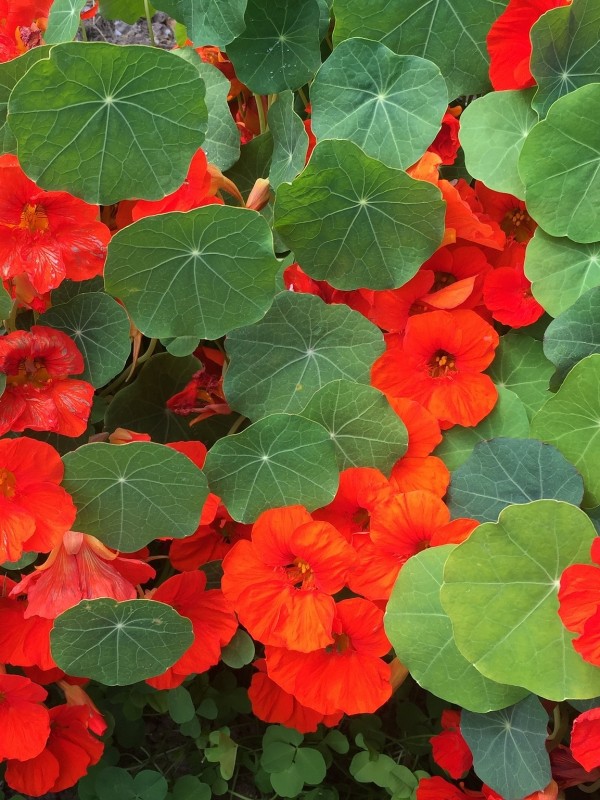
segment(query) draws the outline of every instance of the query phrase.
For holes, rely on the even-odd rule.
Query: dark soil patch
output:
[[[127,45],[134,44],[151,45],[147,22],[144,17],[131,25],[121,21],[107,20],[98,15],[94,18],[85,21],[85,29],[89,41],[97,41]],[[152,27],[156,44],[163,49],[172,49],[175,45],[173,30],[174,21],[162,12],[157,12],[152,19]]]

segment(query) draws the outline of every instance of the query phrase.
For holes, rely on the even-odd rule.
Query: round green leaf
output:
[[[297,750],[295,758],[295,765],[303,777],[305,783],[312,785],[320,784],[324,779],[327,773],[327,769],[323,755],[317,749],[304,747]]]
[[[353,142],[341,140],[324,140],[317,145],[306,168],[291,185],[282,184],[277,193],[275,208],[275,228],[309,274],[340,289],[372,288],[381,289],[400,287],[415,275],[421,265],[441,244],[444,230],[445,204],[437,187],[427,182],[417,180],[366,155]]]
[[[496,438],[476,445],[469,459],[454,472],[448,492],[447,502],[453,517],[469,517],[481,522],[496,521],[500,512],[507,506],[545,498],[565,501],[579,506],[583,498],[583,480],[575,468],[553,447],[534,439]]]
[[[106,290],[124,302],[135,324],[145,335],[156,338],[194,335],[199,339],[216,340],[233,329],[260,319],[270,306],[275,293],[275,278],[280,266],[274,255],[271,231],[266,221],[255,211],[216,204],[202,207],[186,213],[174,212],[141,219],[118,232],[109,243],[105,272]]]
[[[544,353],[563,375],[579,361],[589,355],[600,353],[600,287],[596,287],[580,297],[572,306],[551,322],[546,331],[544,338]]]
[[[103,386],[124,368],[131,349],[129,318],[123,307],[106,294],[98,292],[77,295],[63,304],[54,306],[40,317],[39,323],[62,331],[72,338],[83,355],[85,366],[85,372],[78,377],[97,387]]]
[[[0,64],[0,153],[16,153],[17,146],[16,141],[7,121],[8,102],[12,91],[16,84],[34,63],[48,56],[50,48],[46,46],[38,46],[28,51],[22,55],[9,61]]]
[[[183,538],[192,534],[198,526],[201,508],[208,494],[205,477],[200,469],[182,453],[160,444],[148,442],[134,442],[121,446],[95,442],[81,447],[77,450],[64,456],[65,474],[63,486],[72,496],[78,511],[76,522],[77,529],[96,537],[108,546],[126,552],[136,551],[154,539],[161,537]]]
[[[225,394],[231,407],[253,420],[274,412],[300,412],[318,389],[339,378],[369,385],[371,366],[384,349],[383,337],[380,331],[360,314],[343,305],[328,305],[314,295],[283,292],[276,297],[272,307],[260,323],[232,331],[225,342],[230,360],[224,383]]]
[[[565,238],[556,238],[548,235],[538,227],[526,250],[525,272],[532,284],[532,291],[535,297],[550,315],[556,317],[573,304],[579,297],[590,289],[600,285],[600,242],[589,244],[580,244]]]
[[[280,94],[277,99],[268,110],[268,123],[273,136],[273,155],[269,175],[269,182],[275,191],[282,182],[291,182],[304,167],[308,145],[308,135],[300,118],[294,111],[294,96],[292,92],[287,91]]]
[[[509,506],[501,512],[498,522],[481,524],[465,542],[452,551],[447,560],[441,592],[442,605],[452,622],[456,644],[465,657],[485,676],[496,681],[521,686],[547,699],[585,698],[600,694],[600,671],[583,660],[572,646],[573,635],[565,629],[558,615],[558,589],[564,568],[576,563],[589,563],[589,551],[596,534],[592,523],[581,510],[569,504],[553,500],[539,500],[525,505]]]
[[[178,778],[173,787],[173,800],[211,800],[212,794],[210,788],[207,784],[203,783],[196,777],[191,775],[184,775]]]
[[[488,373],[499,389],[507,389],[515,393],[525,407],[530,419],[549,397],[549,382],[553,372],[552,364],[545,357],[542,343],[530,337],[513,332],[510,332],[501,338],[492,364],[488,370]]]
[[[177,724],[183,724],[195,718],[196,712],[195,706],[189,691],[184,686],[179,686],[168,691],[167,695],[169,716]]]
[[[260,94],[270,94],[301,87],[314,76],[321,62],[319,30],[320,26],[320,10],[317,0],[296,0],[292,4],[287,0],[248,0],[245,16],[246,29],[227,48],[227,53],[234,66],[237,78],[254,92]]]
[[[463,94],[481,93],[489,89],[486,37],[491,25],[505,8],[505,0],[403,0],[397,3],[386,0],[370,0],[367,11],[364,0],[334,0],[335,27],[334,44],[355,36],[381,41],[396,53],[422,56],[438,65],[448,85],[449,96],[453,98]]]
[[[192,157],[202,143],[207,121],[203,82],[194,66],[164,50],[148,47],[76,42],[53,46],[47,59],[39,61],[17,82],[9,101],[9,124],[18,144],[19,161],[30,178],[46,190],[66,190],[90,202],[108,205],[125,198],[159,199],[178,188],[184,181]]]
[[[467,460],[478,442],[502,436],[526,438],[529,434],[529,421],[526,409],[523,403],[515,393],[505,388],[498,388],[498,401],[492,412],[475,428],[465,428],[457,425],[445,432],[442,443],[435,449],[434,454],[443,460],[449,470],[453,471]]]
[[[524,142],[530,131],[538,121],[538,116],[531,108],[532,90],[525,91],[501,91],[491,92],[469,104],[461,116],[460,141],[464,150],[466,166],[470,175],[484,182],[486,186],[496,191],[512,194],[519,198],[524,198],[525,190],[517,168],[519,156]]]
[[[238,628],[233,638],[222,650],[222,661],[228,666],[234,669],[239,669],[253,661],[255,654],[255,647],[253,639],[241,628]]]
[[[79,27],[80,21],[80,13],[86,5],[86,0],[54,0],[50,9],[46,31],[44,33],[44,40],[46,44],[51,45],[59,43],[72,41]]]
[[[473,754],[474,769],[478,777],[506,800],[520,800],[525,796],[544,789],[552,778],[549,756],[545,744],[548,733],[548,714],[537,697],[530,695],[511,707],[485,714],[479,714],[466,711],[461,713],[460,730]]]
[[[586,491],[584,499],[585,506],[595,506],[600,504],[600,471],[597,467],[600,463],[600,355],[591,355],[578,363],[571,369],[557,393],[548,400],[532,420],[531,427],[532,435],[555,446],[582,474]]]
[[[465,659],[455,644],[451,621],[441,606],[440,595],[444,565],[455,545],[445,545],[426,549],[409,560],[401,569],[386,610],[385,629],[396,654],[421,686],[444,700],[474,711],[483,712],[505,707],[517,701],[526,694],[526,690],[513,686],[502,685],[486,678]]]
[[[220,439],[208,453],[204,469],[211,491],[220,496],[234,520],[246,523],[254,522],[261,513],[269,508],[299,504],[311,511],[327,504],[333,499],[338,488],[339,474],[333,445],[327,432],[321,425],[299,416],[286,414],[273,414],[251,425],[241,433]]]
[[[600,112],[600,83],[584,86],[557,100],[550,109],[546,118],[534,126],[523,145],[519,161],[519,172],[526,189],[525,198],[529,211],[546,233],[556,237],[566,236],[577,242],[590,243],[600,241],[600,129],[597,123]]]
[[[329,383],[315,393],[301,415],[322,425],[328,431],[335,448],[339,471],[352,467],[374,467],[388,475],[395,463],[406,451],[408,438],[405,426],[390,406],[384,394],[370,386],[358,384],[347,380],[339,380]]]
[[[554,8],[540,17],[531,29],[532,53],[530,63],[530,68],[538,87],[532,106],[543,116],[557,99],[579,87],[600,81],[600,11],[596,0],[572,0],[571,4],[565,7]]]
[[[164,0],[159,4],[161,9],[176,19],[186,27],[188,35],[196,47],[207,45],[222,47],[229,44],[234,38],[242,33],[245,27],[244,16],[247,0]]]
[[[36,561],[38,554],[34,552],[28,552],[23,554],[21,558],[16,561],[12,562],[7,561],[1,564],[0,563],[0,568],[7,571],[21,571]]]
[[[347,139],[354,142],[368,155],[393,168],[406,169],[416,162],[435,138],[448,103],[447,87],[437,66],[431,62],[416,56],[399,56],[383,44],[366,39],[354,38],[340,43],[321,67],[311,87],[312,127],[317,139]]]
[[[117,797],[121,800],[162,800],[167,796],[168,786],[167,781],[161,773],[150,770],[142,770],[134,776],[130,775],[125,769],[110,766],[103,769],[96,780],[96,791],[100,800],[113,800]]]
[[[106,685],[128,685],[163,673],[178,660],[194,641],[191,620],[181,616],[169,605],[146,599],[118,602],[109,597],[91,600],[85,600],[57,617],[50,635],[51,651],[56,664],[70,675],[89,678]]]

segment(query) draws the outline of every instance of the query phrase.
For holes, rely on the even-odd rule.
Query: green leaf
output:
[[[304,785],[304,778],[294,764],[291,767],[284,771],[280,772],[275,772],[270,775],[271,785],[278,796],[290,798],[297,798]]]
[[[445,204],[437,187],[427,182],[414,179],[401,170],[393,169],[366,155],[353,142],[341,140],[324,140],[317,145],[306,168],[291,185],[282,184],[277,193],[275,208],[275,228],[311,277],[326,281],[340,289],[370,288],[379,289],[400,287],[415,275],[421,265],[441,244],[444,228]]]
[[[19,161],[30,178],[47,190],[66,190],[90,202],[108,205],[125,198],[159,199],[178,188],[184,181],[192,157],[202,143],[207,121],[203,82],[194,66],[164,50],[148,47],[75,42],[53,46],[47,59],[39,61],[17,82],[9,101],[9,124],[18,144]],[[151,91],[148,82],[149,73],[152,77]],[[163,103],[166,95],[169,99],[168,107]]]
[[[8,102],[12,91],[16,84],[34,63],[48,56],[51,47],[45,46],[40,46],[32,49],[20,56],[0,64],[0,154],[9,153],[16,153],[17,143],[7,121]]]
[[[339,378],[369,385],[371,365],[384,349],[383,337],[380,331],[360,314],[343,305],[328,305],[314,295],[283,292],[276,297],[272,307],[261,322],[232,332],[226,339],[226,348],[230,361],[224,383],[225,394],[231,407],[253,420],[274,412],[300,412],[318,389]]]
[[[161,773],[149,770],[142,770],[133,777],[125,769],[111,766],[104,768],[98,775],[95,783],[98,800],[113,800],[117,797],[121,800],[163,800],[167,795],[168,788],[167,781]]]
[[[544,338],[544,352],[561,374],[565,374],[580,360],[590,355],[600,353],[600,287],[596,287],[583,295],[568,309],[558,317],[548,326]]]
[[[197,348],[199,343],[197,337],[193,336],[182,336],[178,337],[161,339],[161,343],[165,346],[166,350],[172,355],[179,357],[183,357],[191,355]]]
[[[240,627],[236,632],[233,638],[222,650],[221,658],[224,663],[233,669],[239,669],[252,662],[255,655],[255,647],[253,639]]]
[[[522,402],[530,419],[549,397],[549,382],[553,372],[552,365],[544,355],[542,342],[512,331],[501,338],[492,364],[487,371],[499,389],[505,388],[515,393]]]
[[[571,369],[557,393],[548,400],[531,421],[531,435],[554,445],[579,471],[583,476],[585,488],[584,505],[589,506],[600,505],[600,472],[597,467],[600,462],[600,355],[591,355],[578,363]]]
[[[219,763],[221,777],[226,781],[232,777],[235,770],[235,765],[238,745],[230,738],[228,727],[223,729],[211,732],[209,736],[211,746],[204,750],[205,759],[213,763]]]
[[[406,169],[416,162],[435,138],[448,103],[447,87],[438,67],[430,61],[415,56],[397,55],[382,43],[354,37],[339,44],[321,67],[311,87],[312,127],[317,139],[347,139],[355,143],[368,155],[395,169]]]
[[[461,713],[460,730],[473,754],[474,769],[478,777],[506,800],[521,800],[524,796],[546,788],[552,777],[549,756],[545,744],[548,733],[548,715],[538,698],[530,695],[511,707],[485,714],[478,714],[467,711]]]
[[[65,303],[54,306],[41,316],[39,323],[62,331],[72,338],[83,355],[85,366],[85,372],[79,377],[97,387],[101,387],[123,370],[131,350],[129,318],[123,307],[106,294],[98,292],[77,295]]]
[[[460,119],[460,141],[465,153],[466,166],[470,175],[484,182],[487,187],[496,191],[511,194],[522,199],[525,195],[525,189],[517,168],[520,153],[524,142],[530,131],[538,121],[538,116],[531,108],[532,90],[525,91],[495,91],[477,99],[466,107]]]
[[[494,522],[506,506],[525,503],[540,499],[557,499],[579,506],[583,498],[583,480],[575,468],[553,447],[534,439],[497,438],[477,444],[468,460],[454,471],[448,493],[447,502],[453,517],[468,517],[483,522]]]
[[[247,0],[163,0],[160,4],[161,9],[185,25],[189,37],[194,43],[195,47],[210,45],[221,47],[227,45],[245,30],[244,13],[246,9]]]
[[[420,686],[446,701],[457,704],[472,711],[483,712],[502,708],[517,701],[526,694],[526,690],[500,684],[486,678],[466,660],[458,649],[454,640],[451,621],[441,605],[440,594],[444,565],[455,545],[445,545],[426,549],[408,560],[400,572],[388,604],[385,617],[385,630],[397,656]]]
[[[197,777],[190,775],[184,775],[178,778],[173,787],[173,800],[210,800],[212,795],[210,787],[206,783],[202,783]]]
[[[169,715],[176,724],[183,724],[195,718],[196,713],[195,706],[189,691],[184,686],[180,686],[169,690],[167,694]]]
[[[287,0],[248,0],[245,16],[246,30],[227,47],[227,54],[232,62],[239,80],[257,94],[269,94],[281,92],[287,89],[297,89],[312,79],[321,63],[319,32],[320,22],[320,10],[317,0],[296,0],[292,4]]]
[[[280,94],[268,111],[268,123],[273,136],[273,152],[272,161],[269,173],[269,181],[274,191],[284,182],[290,182],[304,169],[308,145],[308,135],[300,118],[294,111],[294,96],[292,92],[287,91]]]
[[[497,523],[484,523],[450,554],[446,564],[441,594],[442,605],[452,622],[456,644],[465,657],[485,676],[496,681],[521,686],[547,699],[560,700],[570,697],[583,698],[600,694],[600,671],[584,661],[572,646],[573,635],[565,629],[558,615],[558,590],[561,574],[568,565],[589,562],[589,551],[595,536],[593,525],[581,510],[569,504],[553,500],[539,500],[525,505],[509,506],[502,511]]]
[[[208,112],[208,126],[202,147],[209,163],[213,164],[223,171],[229,169],[238,159],[240,155],[240,138],[239,131],[233,119],[227,100],[231,82],[214,66],[198,59],[196,67],[205,84],[206,90],[205,100]]]
[[[83,281],[76,281],[68,279],[63,280],[59,286],[51,292],[51,296],[52,306],[60,305],[68,302],[81,294],[96,292],[104,292],[104,283],[103,276],[97,276]]]
[[[534,108],[542,115],[546,114],[553,103],[562,96],[579,87],[600,81],[600,10],[595,0],[572,0],[571,5],[552,9],[540,17],[531,29],[532,54],[530,61],[530,68],[538,87],[533,103]]]
[[[105,18],[111,20],[121,20],[129,24],[133,24],[139,19],[145,15],[144,0],[100,0],[100,14]],[[150,6],[150,13],[153,13],[152,6]]]
[[[28,552],[23,554],[21,558],[16,561],[12,562],[7,561],[1,564],[0,563],[0,568],[7,571],[21,571],[36,561],[38,554],[34,552]]]
[[[352,467],[374,467],[388,475],[397,460],[405,453],[408,443],[406,428],[399,417],[390,406],[384,394],[370,386],[358,384],[347,380],[339,380],[329,383],[315,393],[301,415],[322,425],[328,431],[335,448],[339,471]]]
[[[333,499],[338,488],[339,476],[333,445],[327,432],[321,425],[299,416],[286,414],[273,414],[251,425],[241,433],[220,439],[208,453],[204,469],[211,491],[220,496],[234,520],[246,523],[254,522],[261,513],[269,508],[299,504],[311,511],[327,504]]]
[[[334,13],[336,24],[333,41],[336,45],[348,38],[358,36],[380,41],[397,53],[404,55],[417,55],[430,60],[438,65],[448,85],[449,96],[453,98],[463,94],[481,93],[489,89],[488,72],[489,61],[486,49],[486,36],[493,22],[505,10],[505,0],[403,0],[399,3],[388,0],[370,0],[366,14],[364,0],[334,0]]]
[[[109,243],[105,272],[106,290],[124,302],[135,324],[146,336],[158,338],[195,335],[197,339],[215,340],[234,329],[262,318],[269,307],[275,294],[275,278],[280,265],[274,256],[271,230],[265,220],[255,211],[216,204],[206,206],[184,213],[172,212],[141,219],[118,232]]]
[[[63,42],[68,42],[72,41],[76,34],[80,23],[80,13],[86,5],[86,0],[53,0],[48,17],[47,29],[44,33],[44,42],[48,45],[52,45]]]
[[[518,438],[526,438],[529,434],[529,421],[525,406],[515,393],[505,388],[498,388],[498,401],[492,412],[475,428],[465,428],[457,425],[445,432],[443,442],[435,449],[434,454],[443,460],[450,471],[454,470],[467,460],[478,442],[502,436]]]
[[[13,302],[11,298],[9,293],[5,289],[0,283],[0,320],[6,320],[10,314],[12,308]]]
[[[272,132],[268,131],[255,137],[249,142],[241,146],[240,157],[234,166],[227,171],[226,176],[234,182],[246,200],[258,178],[268,178],[274,145]]]
[[[525,272],[532,284],[532,294],[550,315],[556,317],[572,305],[581,295],[600,284],[600,242],[589,244],[581,244],[565,238],[557,238],[550,236],[538,227],[526,250]]]
[[[297,750],[295,758],[295,766],[302,776],[305,783],[312,785],[320,784],[324,779],[327,772],[327,768],[322,754],[317,749],[304,747]]]
[[[146,599],[119,602],[107,597],[81,602],[56,618],[50,637],[52,655],[57,665],[70,675],[89,678],[105,685],[128,685],[161,674],[178,660],[194,641],[191,620],[181,616],[169,605]]]
[[[581,87],[556,101],[549,110],[546,118],[533,127],[523,145],[519,161],[519,172],[525,187],[525,199],[530,213],[547,234],[557,237],[566,236],[577,242],[592,243],[600,240],[600,129],[596,123],[600,114],[600,82]]]
[[[65,475],[62,485],[72,496],[78,511],[76,522],[77,529],[95,536],[108,546],[126,552],[136,551],[154,539],[162,537],[183,538],[192,534],[198,526],[201,508],[208,494],[205,478],[201,470],[182,453],[160,444],[148,442],[133,442],[121,446],[97,442],[80,447],[77,451],[64,455]]]

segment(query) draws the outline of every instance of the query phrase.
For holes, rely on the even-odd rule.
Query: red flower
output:
[[[585,660],[600,667],[600,570],[598,566],[576,564],[566,568],[561,576],[559,594],[559,614],[566,628],[580,634],[573,642],[573,646]],[[600,564],[600,538],[596,538],[592,544],[591,557],[595,564]]]
[[[535,85],[535,81],[531,73],[529,64],[532,50],[530,35],[531,29],[542,14],[551,9],[569,4],[570,0],[510,0],[506,9],[494,23],[487,36],[487,47],[490,57],[490,79],[494,89],[499,90],[524,89]]]
[[[76,516],[76,510],[70,497],[59,485],[63,477],[64,467],[59,455],[50,445],[25,437],[0,440],[0,562],[18,560],[24,551],[48,552],[57,544],[65,531],[69,529]]]
[[[383,611],[367,600],[360,598],[352,598],[336,604],[333,628],[333,640],[330,645],[312,652],[301,653],[277,647],[265,647],[268,676],[301,703],[323,714],[333,714],[342,711],[348,714],[373,713],[389,699],[392,690],[390,666],[380,658],[389,652],[390,646],[383,629]]]
[[[32,47],[41,44],[41,34],[45,29],[48,15],[52,0],[13,0],[0,0],[0,63],[13,59]]]
[[[445,113],[441,124],[441,128],[436,137],[433,143],[429,146],[428,150],[439,155],[442,160],[442,165],[450,165],[454,164],[460,146],[459,137],[459,132],[460,126],[459,117],[462,110],[461,106],[454,106]]]
[[[93,536],[68,530],[60,543],[52,552],[46,562],[21,580],[11,592],[11,598],[25,593],[29,599],[25,617],[35,616],[52,619],[83,600],[108,597],[121,601],[137,598],[136,585],[145,583],[155,575],[154,569],[148,564],[136,559],[119,557]]]
[[[484,290],[484,301],[487,308],[491,311],[493,318],[505,325],[517,328],[529,325],[537,321],[544,314],[544,309],[532,295],[531,284],[524,272],[524,246],[516,243],[509,249],[516,250],[516,261],[515,266],[499,267],[486,275]]]
[[[582,713],[574,720],[571,735],[571,750],[574,757],[588,772],[600,766],[600,708],[593,708]]]
[[[442,712],[441,718],[442,732],[429,739],[432,746],[432,753],[434,761],[454,779],[457,780],[464,776],[473,767],[473,758],[470,750],[460,731],[460,721],[461,711],[447,709]]]
[[[0,338],[0,371],[6,374],[7,385],[4,394],[0,398],[0,435],[9,431],[22,431],[26,429],[48,431],[72,437],[80,436],[85,432],[93,400],[94,388],[85,381],[70,379],[69,375],[83,373],[84,363],[81,354],[72,340],[63,332],[43,326],[34,325],[30,332],[16,331]]]
[[[46,690],[24,677],[17,675],[0,674],[0,760],[15,759],[20,762],[26,761],[40,754],[43,750],[50,732],[50,718],[47,710],[43,703],[47,696]]]
[[[53,626],[53,621],[34,616],[26,620],[24,616],[27,605],[26,600],[12,600],[7,596],[15,584],[5,576],[2,580],[0,598],[0,617],[2,621],[0,628],[0,663],[13,665],[31,669],[29,676],[35,683],[51,682],[63,676],[62,671],[57,670],[50,651],[50,632]],[[56,669],[56,675],[50,675],[50,681],[44,681],[36,671],[48,674]]]
[[[194,642],[182,656],[163,675],[148,679],[147,683],[158,689],[165,689],[177,687],[191,674],[204,672],[219,661],[222,647],[229,643],[237,630],[238,624],[232,608],[220,590],[205,590],[207,578],[205,573],[198,571],[184,573],[171,577],[156,590],[147,594],[152,599],[170,605],[181,615],[191,620],[194,634]]]
[[[89,709],[84,706],[60,705],[50,709],[50,734],[45,748],[39,755],[26,761],[8,760],[6,769],[5,778],[8,785],[16,791],[37,798],[49,792],[60,792],[72,786],[87,773],[88,769],[99,761],[105,746],[89,733]]]
[[[558,787],[555,781],[551,780],[549,784],[544,789],[532,792],[522,800],[557,800],[559,792]],[[483,784],[482,789],[483,797],[487,800],[504,800],[504,798],[489,787]]]
[[[223,373],[224,355],[219,351],[213,348],[202,347],[196,351],[203,364],[203,369],[194,374],[184,389],[168,399],[166,404],[168,409],[181,416],[197,415],[189,422],[192,425],[216,414],[225,415],[230,414],[231,410],[223,393]]]
[[[473,798],[482,799],[484,795],[480,792],[466,792],[450,783],[441,777],[436,776],[429,778],[421,778],[416,791],[416,800],[468,800],[468,798]]]
[[[550,756],[552,776],[560,789],[564,789],[572,787],[582,783],[592,783],[600,779],[600,767],[590,771],[583,768],[580,763],[575,760],[569,748],[563,745],[559,745],[551,750]]]
[[[252,541],[239,541],[226,556],[223,562],[222,590],[235,608],[241,622],[253,637],[264,643],[307,652],[334,643],[332,629],[335,613],[335,603],[332,596],[343,588],[355,557],[354,550],[341,533],[329,523],[314,521],[304,507],[293,506],[265,511],[253,525]]]
[[[5,155],[0,157],[0,276],[4,280],[25,274],[34,288],[40,295],[58,286],[64,278],[80,281],[102,274],[110,233],[108,228],[98,220],[99,209],[65,192],[45,192],[25,175],[14,156]]]
[[[405,456],[394,465],[390,478],[390,484],[396,492],[401,493],[422,490],[429,491],[441,498],[445,495],[450,482],[450,473],[443,461],[435,456],[429,456],[422,458]]]
[[[373,364],[372,384],[387,394],[417,400],[446,427],[455,424],[475,426],[493,409],[497,399],[497,391],[489,376],[480,373],[490,365],[499,341],[498,333],[474,312],[469,310],[459,310],[451,312],[436,311],[409,318],[404,338],[388,343],[388,350]]]
[[[494,191],[485,186],[481,181],[476,181],[475,186],[475,193],[486,214],[497,223],[507,236],[509,242],[514,241],[525,244],[531,239],[537,227],[537,223],[531,218],[523,201],[509,194]]]
[[[103,736],[107,729],[107,724],[103,716],[89,696],[80,685],[71,683],[67,680],[62,679],[57,681],[65,696],[67,705],[74,706],[85,706],[89,714],[88,728],[94,733],[99,736]]]
[[[200,524],[194,534],[186,538],[173,540],[169,550],[169,558],[175,569],[182,571],[195,570],[207,563],[222,560],[237,541],[250,539],[251,533],[251,526],[236,522],[229,514],[225,506],[221,504],[220,498],[210,493],[203,507]]]

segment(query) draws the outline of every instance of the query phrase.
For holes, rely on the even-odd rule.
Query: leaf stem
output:
[[[298,93],[300,96],[304,105],[305,109],[309,106],[309,99],[305,93],[302,88],[298,88]]]
[[[8,333],[12,332],[16,330],[16,321],[18,309],[18,301],[16,298],[13,302],[10,313],[8,317],[4,322],[6,330]]]
[[[152,24],[152,16],[150,13],[150,7],[149,0],[144,0],[144,6],[146,19],[147,23],[150,42],[153,47],[157,47],[157,45]]]
[[[231,435],[237,432],[241,426],[246,420],[246,417],[242,415],[239,415],[238,419],[234,422],[229,430],[226,435]]]
[[[264,109],[264,107],[261,95],[254,93],[253,94],[256,102],[261,134],[268,130],[268,125]]]
[[[87,34],[83,20],[80,20],[79,27],[81,35],[81,40],[87,43],[88,39],[88,38]]]

